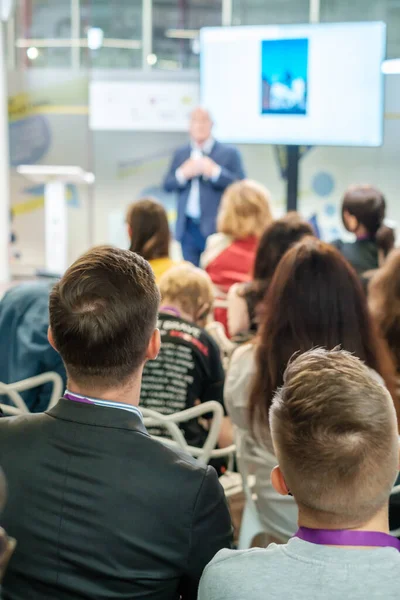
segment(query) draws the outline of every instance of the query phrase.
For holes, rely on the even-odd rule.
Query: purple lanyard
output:
[[[343,530],[312,529],[304,527],[300,527],[294,537],[296,537],[307,542],[319,545],[349,546],[372,547],[392,547],[400,551],[400,540],[390,535],[381,532],[365,531]]]
[[[77,396],[68,392],[64,393],[64,398],[66,398],[72,401],[80,403],[90,404],[94,404],[96,403],[92,400],[86,397],[81,396]]]
[[[160,307],[159,312],[163,312],[170,313],[177,317],[177,318],[181,318],[181,312],[175,308],[171,306],[170,306],[165,305]]]

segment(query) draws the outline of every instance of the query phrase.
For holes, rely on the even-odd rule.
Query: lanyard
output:
[[[298,538],[311,543],[321,545],[348,546],[373,547],[392,547],[400,551],[400,540],[388,534],[380,532],[368,531],[340,530],[312,529],[304,527],[300,527],[294,537]]]
[[[160,307],[159,312],[163,313],[170,313],[178,318],[181,318],[181,312],[174,307],[166,305],[164,305]]]
[[[137,414],[142,421],[142,415],[138,407],[124,403],[122,403],[87,397],[78,394],[74,394],[66,390],[64,398],[78,403],[89,404],[110,408],[114,408],[128,411]]]

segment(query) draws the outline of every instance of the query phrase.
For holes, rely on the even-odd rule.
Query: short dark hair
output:
[[[386,202],[383,193],[378,189],[371,185],[353,185],[348,188],[344,195],[342,203],[342,217],[345,211],[354,216],[360,224],[364,226],[370,235],[374,237],[383,223],[385,217],[386,207]]]
[[[398,438],[396,417],[391,397],[381,382],[359,359],[347,352],[337,349],[330,351],[318,348],[297,356],[289,363],[284,375],[283,387],[275,394],[270,411],[270,425],[274,446],[285,481],[299,504],[328,525],[338,528],[353,528],[364,524],[386,504],[396,477],[398,468]]]
[[[68,270],[50,294],[50,324],[55,344],[65,364],[68,376],[82,384],[106,388],[121,385],[144,361],[147,347],[156,325],[160,297],[150,265],[136,253],[107,246],[101,246],[92,249],[78,259]]]
[[[168,221],[168,217],[165,209],[160,203],[151,198],[144,198],[130,205],[128,210],[127,219],[131,232],[131,239],[130,250],[138,254],[147,260],[168,257],[170,240],[171,236]]]

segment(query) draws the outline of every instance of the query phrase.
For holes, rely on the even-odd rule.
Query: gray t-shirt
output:
[[[393,548],[352,549],[322,546],[309,543],[293,537],[286,545],[271,544],[267,549],[256,548],[244,551],[221,550],[206,568],[200,582],[198,600],[316,600],[398,600],[400,596],[400,552]]]

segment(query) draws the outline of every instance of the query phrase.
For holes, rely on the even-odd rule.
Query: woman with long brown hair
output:
[[[166,211],[160,203],[151,198],[144,198],[130,205],[127,214],[128,233],[131,241],[130,246],[130,250],[138,254],[148,261],[152,267],[157,280],[170,268],[176,264],[169,256],[170,248],[171,235]]]
[[[256,333],[260,318],[259,307],[265,295],[279,261],[289,248],[306,236],[314,236],[312,226],[307,222],[296,212],[290,212],[281,218],[271,223],[265,230],[260,240],[255,259],[252,281],[246,283],[236,284],[230,288],[228,295],[228,329],[231,336],[248,333]]]
[[[378,335],[369,313],[366,298],[356,273],[335,248],[309,236],[289,250],[280,261],[265,298],[264,319],[256,343],[242,347],[234,354],[225,385],[225,401],[229,414],[245,439],[256,464],[257,494],[260,517],[267,532],[283,541],[292,535],[296,530],[297,511],[291,498],[278,496],[273,490],[269,481],[269,468],[276,464],[269,432],[268,415],[274,392],[283,382],[283,375],[289,359],[297,352],[303,352],[317,346],[331,349],[337,346],[354,353],[384,381],[392,393],[394,388],[394,369],[390,354],[384,342]]]
[[[383,267],[377,271],[370,281],[368,290],[369,296],[369,306],[374,317],[383,336],[386,340],[394,360],[398,376],[400,376],[400,250],[393,250]]]

